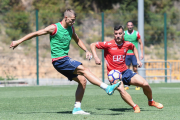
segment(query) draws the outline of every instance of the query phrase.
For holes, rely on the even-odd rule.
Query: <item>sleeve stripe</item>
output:
[[[96,43],[96,48],[97,48],[101,47],[99,46],[99,42]]]
[[[140,39],[140,35],[138,31],[136,34],[137,35],[137,39]]]
[[[72,33],[75,33],[74,27],[72,25]]]
[[[54,36],[57,32],[57,25],[55,24],[51,24],[55,26],[55,31],[54,29],[53,33],[49,34],[52,36]]]

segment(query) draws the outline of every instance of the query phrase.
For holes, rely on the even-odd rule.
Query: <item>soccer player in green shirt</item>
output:
[[[133,28],[134,26],[132,21],[128,21],[127,24],[127,28],[129,29],[125,31],[124,40],[127,41],[128,41],[134,44],[138,51],[138,42],[140,45],[141,52],[140,59],[143,59],[143,47],[142,40],[141,40],[139,32],[134,30]],[[136,58],[132,50],[128,50],[128,52],[127,52],[125,61],[128,68],[129,70],[130,68],[131,63],[132,63],[133,69],[134,72],[138,74],[137,67],[138,66]],[[128,90],[129,88],[126,84],[125,86],[125,90]],[[140,86],[139,88],[138,86],[134,89],[139,90],[140,90]]]
[[[74,60],[68,57],[69,47],[71,39],[72,38],[74,39],[78,46],[86,52],[86,58],[91,59],[92,55],[87,49],[83,43],[79,38],[75,32],[73,25],[75,22],[76,17],[76,13],[72,10],[71,9],[67,9],[64,13],[64,17],[62,21],[55,24],[50,25],[44,29],[33,32],[16,41],[13,41],[10,46],[10,48],[15,48],[21,43],[34,37],[49,34],[50,36],[50,41],[51,51],[52,63],[55,69],[60,73],[67,77],[70,81],[75,80],[78,84],[78,86],[75,94],[76,98],[74,108],[72,112],[72,114],[91,114],[86,112],[81,109],[81,102],[85,91],[86,85],[86,79],[92,83],[93,84],[100,87],[105,90],[108,95],[112,95],[115,89],[119,86],[121,82],[119,82],[116,84],[112,85],[108,85],[104,83],[101,81],[86,68],[81,64],[83,63]]]

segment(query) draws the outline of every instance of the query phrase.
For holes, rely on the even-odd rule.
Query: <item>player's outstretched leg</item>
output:
[[[122,82],[119,82],[113,85],[109,85],[109,86],[98,79],[94,74],[89,71],[90,70],[81,65],[79,65],[73,73],[76,74],[84,76],[88,81],[95,85],[96,85],[105,90],[108,95],[112,95],[113,93],[116,89],[121,83]]]

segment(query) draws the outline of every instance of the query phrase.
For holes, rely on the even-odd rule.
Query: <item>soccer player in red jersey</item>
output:
[[[138,56],[138,52],[135,46],[131,42],[125,41],[123,40],[124,34],[124,30],[122,26],[115,26],[114,29],[114,39],[110,41],[104,42],[91,43],[91,50],[93,54],[95,61],[96,64],[99,65],[101,64],[101,60],[98,57],[96,52],[96,48],[99,49],[104,49],[104,55],[107,67],[107,74],[112,70],[119,70],[122,74],[122,82],[120,86],[116,89],[119,91],[122,98],[126,103],[133,107],[135,113],[139,113],[140,112],[140,108],[133,102],[131,97],[124,89],[124,84],[127,85],[133,85],[137,86],[142,87],[144,93],[147,97],[149,106],[154,106],[158,108],[158,109],[162,109],[163,107],[164,106],[160,103],[154,101],[152,96],[152,92],[151,88],[148,83],[144,78],[127,68],[126,64],[125,63],[126,54],[129,49],[133,51],[136,57],[138,63],[141,68],[142,64]]]

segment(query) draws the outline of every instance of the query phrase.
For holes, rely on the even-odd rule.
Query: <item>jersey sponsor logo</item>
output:
[[[109,46],[111,43],[108,43]]]
[[[124,49],[124,53],[126,53],[126,49]]]
[[[125,59],[125,55],[114,55],[113,58],[113,62],[123,62]]]
[[[111,48],[111,50],[117,50],[117,48]]]

